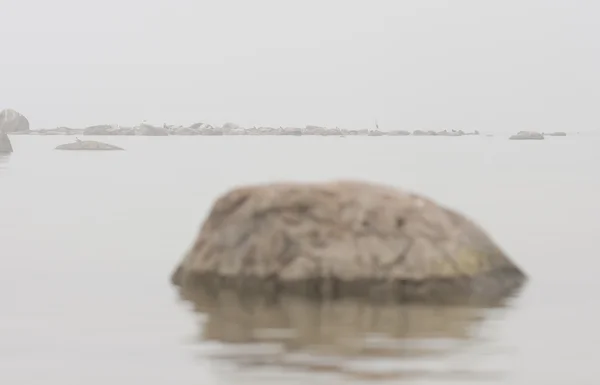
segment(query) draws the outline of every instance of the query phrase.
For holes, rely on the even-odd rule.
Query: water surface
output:
[[[596,325],[600,324],[597,231],[600,227],[600,182],[596,174],[600,166],[600,137],[576,136],[528,142],[512,142],[503,137],[432,138],[428,137],[169,137],[161,138],[117,137],[97,138],[125,148],[125,152],[60,152],[52,148],[73,138],[12,136],[15,153],[0,161],[0,384],[146,384],[317,383],[378,382],[433,384],[493,383],[512,384],[596,384],[600,376],[596,347],[600,342]],[[503,308],[477,309],[418,307],[376,309],[365,304],[348,303],[319,307],[296,301],[274,304],[239,304],[235,300],[183,302],[169,282],[169,275],[193,240],[215,197],[238,184],[279,180],[313,181],[352,178],[388,183],[420,192],[462,212],[479,222],[532,277],[522,295]]]

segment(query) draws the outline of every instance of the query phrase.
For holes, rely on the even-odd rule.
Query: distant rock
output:
[[[137,135],[146,136],[168,136],[169,134],[168,129],[164,127],[159,127],[151,125],[146,123],[143,123],[136,129]]]
[[[285,128],[281,128],[279,133],[280,135],[289,136],[301,136],[302,134],[302,129],[300,128],[287,127]]]
[[[327,129],[324,127],[316,126],[312,125],[308,125],[303,129],[302,130],[302,135],[326,135]]]
[[[392,130],[385,133],[390,136],[406,136],[410,135],[410,133],[409,131],[401,130]]]
[[[566,132],[555,132],[551,133],[546,133],[543,135],[548,136],[567,136]]]
[[[241,130],[244,130],[240,126],[234,123],[228,122],[229,123],[225,123],[221,128],[221,132],[222,131],[224,135],[229,135],[229,133],[233,131],[238,132]]]
[[[457,131],[454,130],[450,131],[444,130],[439,132],[438,133],[437,131],[436,136],[448,136],[453,137],[462,136],[466,134],[461,130]]]
[[[6,133],[1,131],[0,132],[0,154],[8,154],[13,152],[13,150],[10,139]]]
[[[434,131],[428,130],[430,131],[419,130],[415,130],[413,133],[414,136],[437,136],[437,133]]]
[[[246,129],[246,134],[249,135],[255,135],[259,136],[264,135],[277,135],[279,132],[279,130],[275,128],[269,127],[254,127]]]
[[[11,133],[15,133],[26,132],[30,131],[30,127],[29,122],[27,118],[16,111],[11,109],[7,109],[0,111],[0,132]]]
[[[326,128],[322,135],[327,136],[338,136],[342,135],[342,130],[336,127],[337,128]]]
[[[525,282],[526,276],[479,226],[465,217],[422,196],[387,186],[348,181],[325,183],[279,183],[240,187],[226,193],[216,200],[194,244],[172,276],[172,282],[186,290],[201,285],[218,295],[221,291],[234,290],[249,296],[272,298],[286,294],[315,299],[330,299],[361,297],[377,301],[408,302],[485,302],[510,295]]]
[[[115,135],[126,136],[133,136],[137,135],[136,129],[132,127],[119,127],[118,130],[114,131],[115,133]]]
[[[83,141],[77,140],[76,142],[60,145],[55,148],[57,150],[75,150],[84,151],[89,150],[100,151],[123,150],[122,148],[109,144],[96,141]]]
[[[221,136],[225,133],[223,133],[223,129],[219,127],[215,127],[208,125],[204,125],[200,130],[200,134],[206,136]]]
[[[368,132],[368,136],[384,136],[385,134],[385,132],[378,130],[369,130]]]
[[[95,126],[86,127],[83,131],[83,135],[91,135],[95,136],[110,135],[115,135],[116,133],[112,126],[110,125],[93,125]]]
[[[85,130],[79,129],[74,129],[66,127],[56,127],[58,128],[48,129],[43,129],[36,131],[32,131],[31,134],[44,135],[83,135]]]
[[[170,129],[170,134],[173,135],[184,136],[188,136],[201,135],[201,131],[199,129],[195,129],[191,127],[176,127],[178,128],[174,128]]]
[[[515,135],[512,136],[508,139],[513,140],[543,140],[544,136],[540,133],[532,131],[521,131]]]

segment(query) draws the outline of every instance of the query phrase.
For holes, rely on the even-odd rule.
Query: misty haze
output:
[[[600,45],[600,1],[535,0],[491,2],[470,0],[340,1],[195,0],[147,1],[4,0],[1,4],[0,173],[0,383],[5,384],[320,384],[354,383],[447,384],[595,384],[600,374],[597,363],[600,320],[595,237],[600,225],[598,168],[600,164]]]

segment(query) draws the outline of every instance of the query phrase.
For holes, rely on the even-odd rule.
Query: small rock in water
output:
[[[343,297],[363,297],[404,302],[470,302],[498,300],[513,293],[526,279],[524,274],[489,237],[482,229],[468,219],[421,196],[390,187],[358,182],[342,182],[303,184],[275,184],[241,187],[227,193],[216,201],[195,243],[173,275],[173,282],[184,290],[199,284],[213,291],[232,288],[246,295],[266,296],[288,294],[323,299]]]
[[[60,145],[56,147],[56,150],[79,150],[83,151],[88,150],[104,151],[119,150],[123,150],[122,148],[109,144],[96,141],[83,141],[77,140],[76,142]]]
[[[543,140],[545,136],[540,133],[532,131],[521,131],[515,135],[512,136],[508,139],[513,140]]]

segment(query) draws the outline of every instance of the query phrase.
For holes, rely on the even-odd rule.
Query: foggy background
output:
[[[0,108],[14,108],[29,118],[33,129],[61,126],[80,127],[101,123],[138,124],[144,119],[153,124],[188,124],[201,121],[216,125],[230,121],[246,126],[303,126],[307,124],[373,129],[376,118],[381,129],[473,129],[497,131],[540,130],[586,131],[599,128],[600,70],[600,2],[592,0],[534,0],[492,1],[470,0],[405,0],[401,1],[311,0],[295,1],[273,0],[114,0],[92,1],[70,0],[0,0],[2,15],[0,24],[1,58]]]

